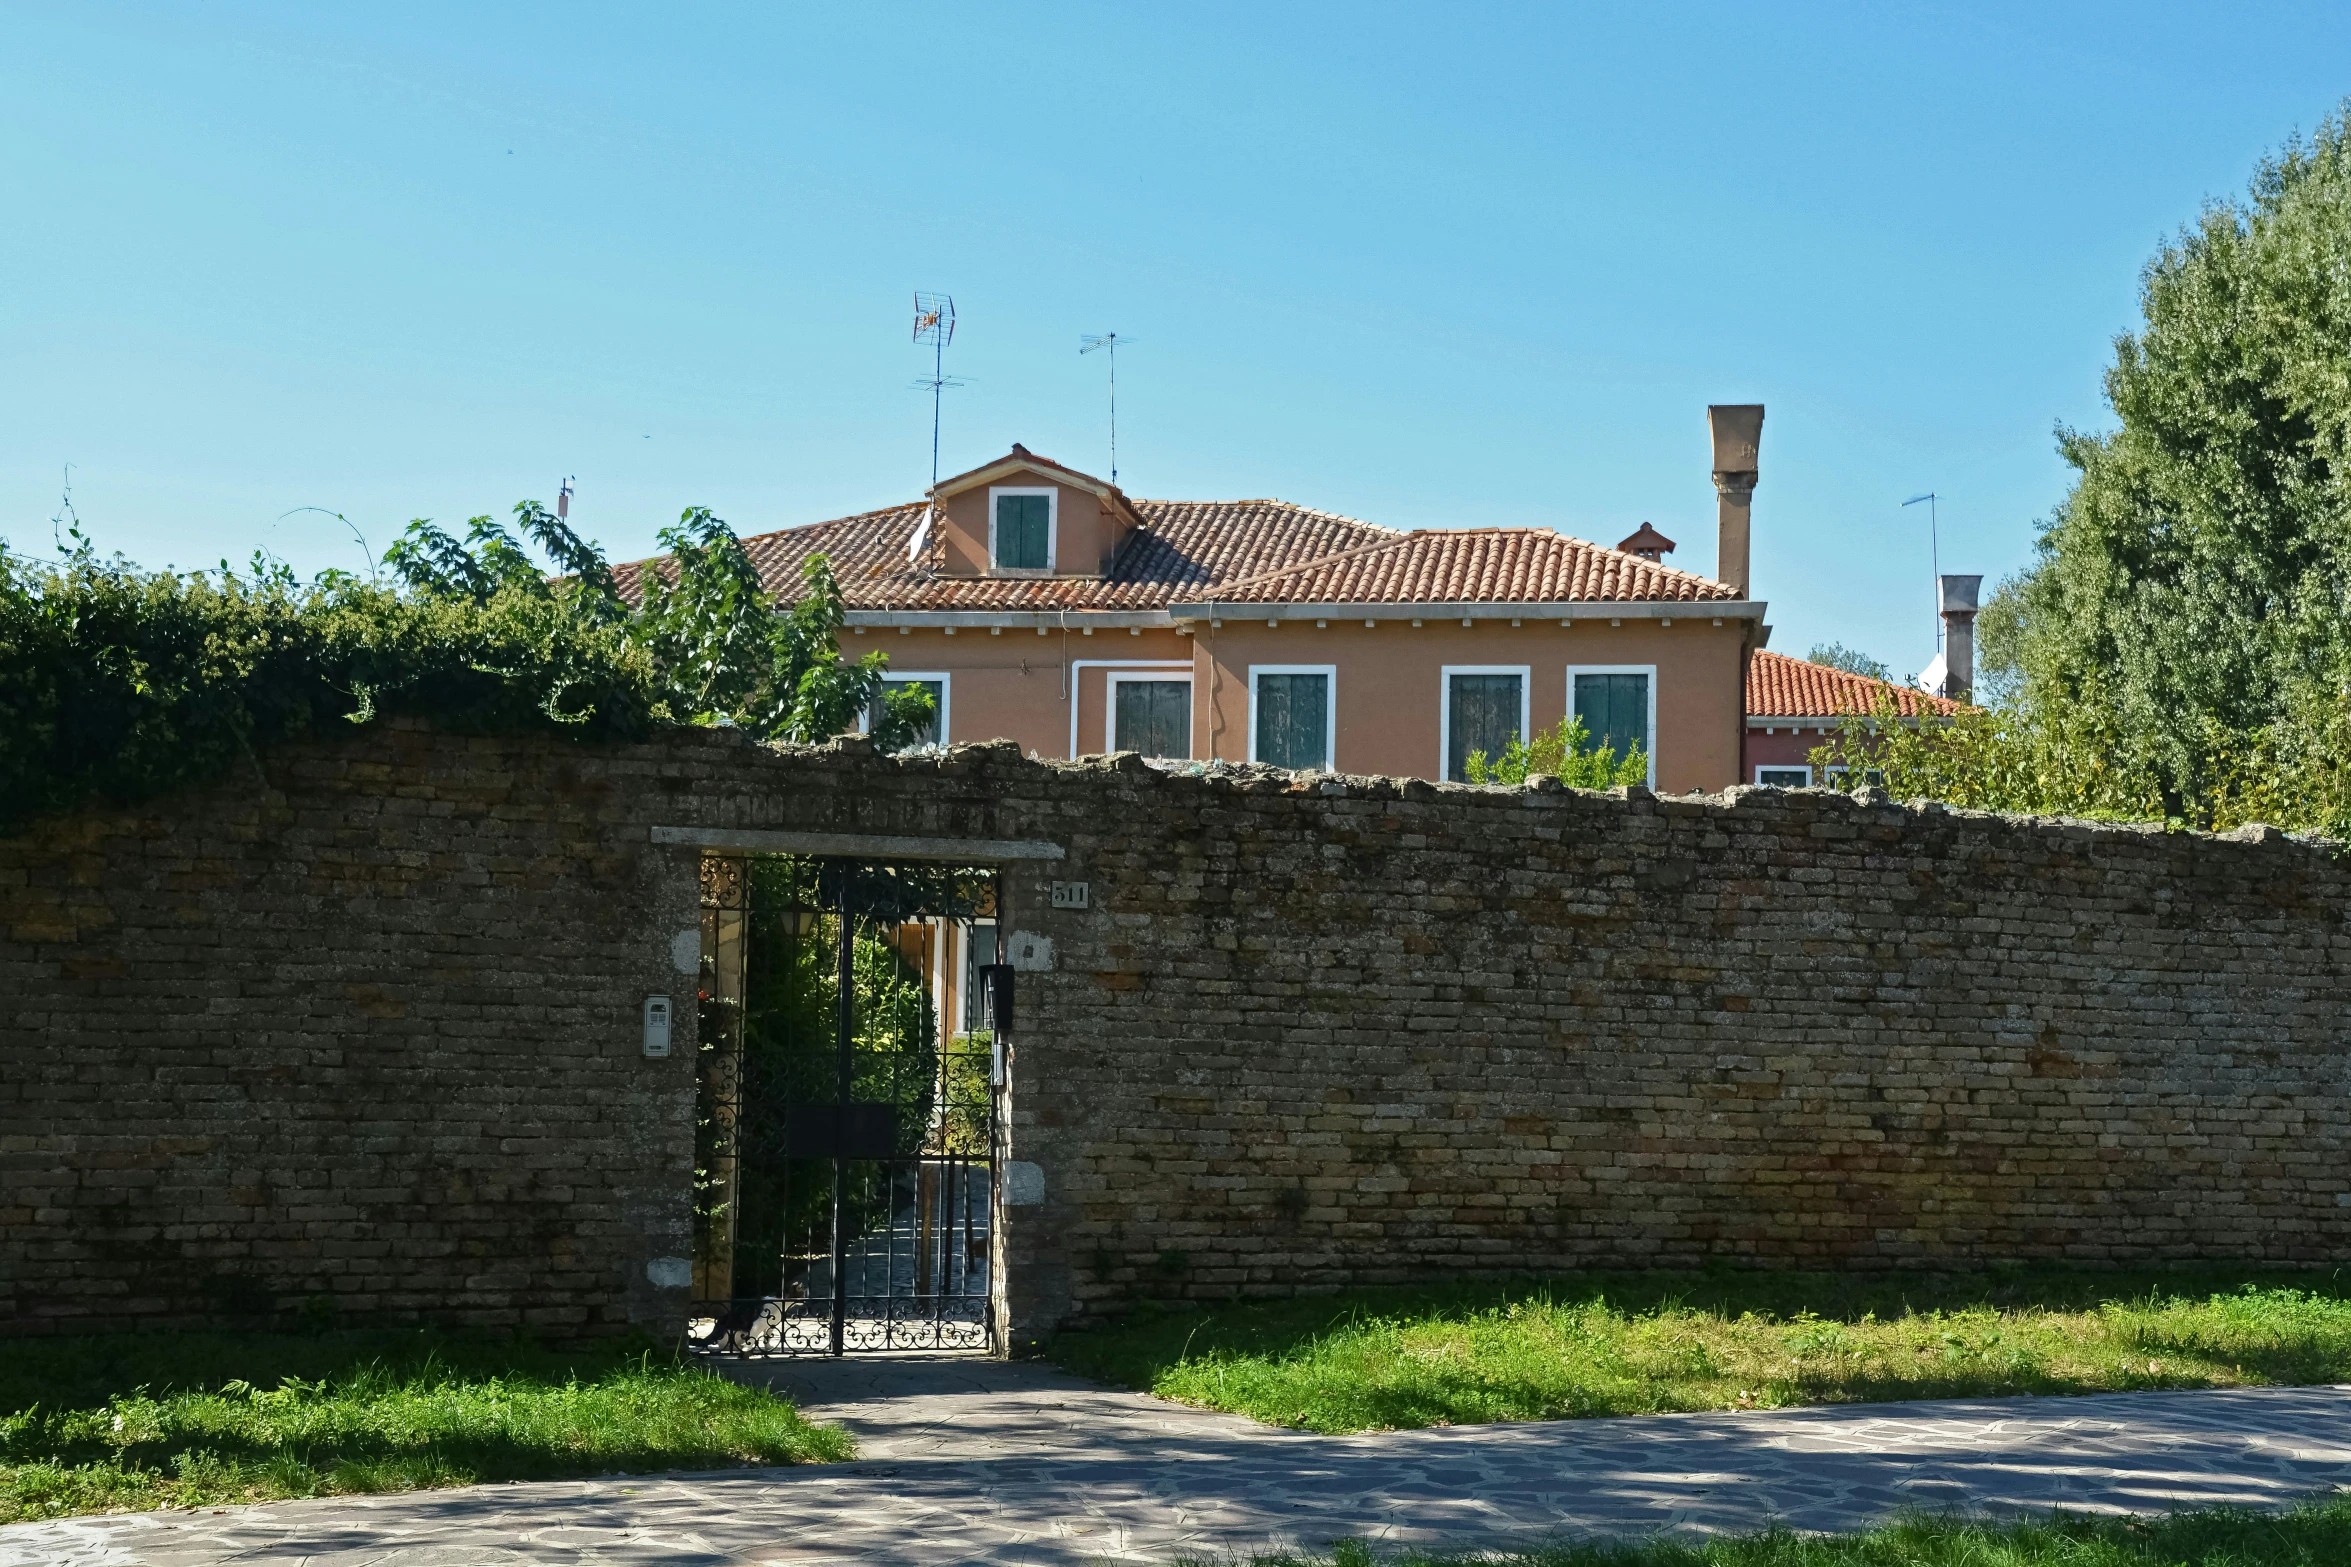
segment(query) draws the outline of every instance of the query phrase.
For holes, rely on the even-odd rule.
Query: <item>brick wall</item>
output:
[[[1007,919],[1054,938],[1053,971],[1024,975],[1011,1152],[1045,1171],[1045,1202],[1009,1211],[1011,1306],[1022,1337],[1147,1294],[1265,1292],[1434,1275],[1705,1259],[1868,1267],[1980,1258],[2341,1260],[2351,1248],[2351,874],[2326,851],[2258,829],[2229,839],[2009,820],[1773,791],[1668,799],[1245,773],[1170,777],[1133,761],[1034,764],[1001,747],[893,762],[850,746],[775,754],[717,732],[630,747],[459,737],[389,722],[334,743],[291,747],[220,787],[126,811],[93,812],[0,844],[0,1321],[15,1329],[175,1320],[331,1298],[346,1318],[426,1316],[585,1330],[674,1323],[684,1297],[664,1261],[687,1251],[693,1064],[639,1055],[641,997],[683,991],[671,939],[695,922],[694,848],[654,843],[654,826],[1052,840],[1067,858],[1006,868]],[[1051,879],[1088,881],[1089,909],[1047,908]]]

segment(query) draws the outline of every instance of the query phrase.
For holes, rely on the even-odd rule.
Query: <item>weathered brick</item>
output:
[[[2350,874],[2323,847],[1906,809],[1814,793],[1674,800],[1236,773],[1174,777],[1127,761],[1038,765],[998,747],[892,761],[853,745],[773,753],[718,731],[631,746],[450,735],[389,721],[264,758],[266,778],[46,824],[0,846],[0,989],[11,1031],[0,1067],[0,1323],[22,1332],[196,1318],[227,1301],[332,1296],[344,1313],[595,1331],[675,1323],[682,1302],[647,1283],[645,1262],[688,1249],[693,1103],[691,1051],[654,1063],[636,1051],[641,997],[685,992],[669,939],[696,920],[694,851],[653,844],[653,825],[1052,840],[1067,858],[1006,867],[1006,918],[1055,939],[1055,971],[1024,976],[1009,1125],[1011,1153],[1046,1169],[1045,1205],[1006,1212],[1011,1311],[1023,1336],[1119,1309],[1136,1295],[1277,1293],[1446,1274],[1719,1260],[1878,1268],[1999,1258],[2340,1260],[2351,1244]],[[1090,882],[1088,910],[1051,910],[1047,881]]]

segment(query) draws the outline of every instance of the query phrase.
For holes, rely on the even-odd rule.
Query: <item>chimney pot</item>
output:
[[[1654,528],[1652,524],[1645,521],[1635,533],[1620,541],[1616,547],[1619,551],[1639,556],[1654,562],[1661,562],[1662,554],[1674,551],[1677,547],[1676,543]]]

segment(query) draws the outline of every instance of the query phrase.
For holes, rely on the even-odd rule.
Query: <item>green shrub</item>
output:
[[[1646,783],[1649,763],[1643,749],[1632,745],[1621,756],[1608,744],[1593,745],[1581,718],[1569,714],[1551,729],[1539,732],[1527,743],[1514,736],[1498,757],[1490,761],[1482,750],[1471,750],[1464,760],[1469,783],[1520,785],[1531,776],[1551,775],[1570,787],[1597,788]]]
[[[877,742],[904,744],[930,716],[930,697],[918,688],[884,692],[885,654],[843,661],[836,638],[845,617],[839,590],[822,555],[806,562],[803,597],[779,613],[727,525],[698,508],[660,536],[670,556],[635,582],[633,604],[597,551],[534,502],[515,507],[523,531],[564,574],[550,577],[510,532],[486,517],[472,519],[466,544],[421,520],[387,553],[391,583],[331,571],[305,584],[280,564],[199,572],[147,571],[120,557],[102,558],[77,526],[62,562],[40,563],[0,549],[0,835],[22,831],[33,818],[93,803],[125,804],[252,767],[267,746],[404,711],[473,732],[559,731],[585,738],[639,738],[664,723],[734,724],[763,739],[823,740],[873,714]]]

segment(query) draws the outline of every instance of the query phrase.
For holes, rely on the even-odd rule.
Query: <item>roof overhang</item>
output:
[[[1335,619],[1405,620],[1760,620],[1766,611],[1765,601],[1611,601],[1423,603],[1290,603],[1222,602],[1209,600],[1174,603],[1167,613],[1176,620],[1222,619],[1280,621]]]
[[[1073,609],[969,609],[945,610],[883,609],[846,609],[844,623],[851,628],[978,628],[1059,629],[1066,624],[1070,628],[1170,628],[1176,623],[1166,610],[1109,610]]]
[[[1749,713],[1746,718],[1747,728],[1785,727],[1792,729],[1841,727],[1849,718],[1874,723],[1874,715],[1867,713],[1792,716]],[[1893,721],[1904,724],[1915,724],[1921,714],[1898,714]],[[1925,716],[1940,717],[1945,715],[1930,714]]]
[[[849,608],[843,617],[851,628],[1111,628],[1173,628],[1199,621],[1434,620],[1508,621],[1512,620],[1703,621],[1760,620],[1766,609],[1764,601],[1652,602],[1613,603],[1602,601],[1499,603],[1309,604],[1196,601],[1175,604],[1165,609],[1112,610],[1081,608],[923,610],[919,609]]]

